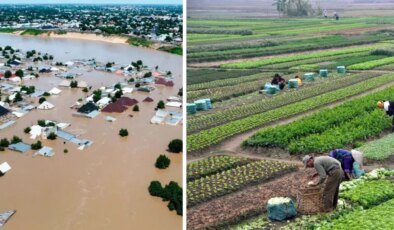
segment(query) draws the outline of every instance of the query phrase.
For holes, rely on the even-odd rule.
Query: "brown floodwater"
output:
[[[173,71],[175,87],[159,87],[150,94],[139,92],[125,95],[139,100],[140,112],[132,112],[130,108],[122,114],[110,114],[102,113],[93,119],[72,116],[73,110],[69,108],[76,100],[86,96],[81,89],[70,89],[62,88],[62,94],[55,96],[50,96],[47,100],[56,106],[53,110],[46,111],[34,110],[21,118],[12,126],[0,131],[0,137],[11,137],[16,134],[28,143],[36,142],[23,132],[26,127],[37,123],[37,119],[49,119],[72,124],[64,130],[77,134],[82,138],[94,141],[93,145],[80,151],[75,144],[58,139],[54,141],[43,140],[43,144],[54,148],[56,155],[50,158],[40,157],[32,158],[33,150],[23,154],[7,150],[0,153],[0,163],[7,161],[13,169],[0,179],[0,212],[14,209],[18,211],[3,228],[7,230],[19,229],[40,230],[117,229],[182,229],[182,217],[168,210],[166,202],[162,202],[160,198],[150,196],[147,189],[151,180],[158,180],[165,184],[172,180],[182,184],[182,155],[167,153],[166,149],[170,140],[182,137],[182,126],[155,125],[149,124],[157,102],[177,93],[182,84],[182,57],[142,48],[137,48],[122,44],[76,40],[0,35],[0,46],[9,45],[26,51],[32,49],[53,54],[56,61],[65,61],[78,58],[95,58],[101,62],[113,61],[124,64],[140,59],[149,66],[159,65],[159,69]],[[85,81],[94,88],[123,81],[123,77],[107,73],[95,72],[85,72],[81,69],[83,76],[78,79]],[[35,85],[38,89],[49,90],[62,80],[51,75],[24,82],[28,85]],[[167,154],[171,160],[170,168],[163,170],[157,170],[154,165],[156,158],[161,154]],[[128,128],[129,136],[122,139],[118,134],[120,128]],[[140,102],[148,95],[154,99],[153,103]],[[103,120],[108,115],[115,117],[116,121],[112,123]],[[68,154],[63,153],[63,149],[68,149]],[[129,114],[134,114],[130,119]]]

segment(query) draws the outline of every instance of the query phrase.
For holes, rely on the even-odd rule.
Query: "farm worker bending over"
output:
[[[342,168],[344,171],[346,179],[350,180],[354,178],[353,171],[353,164],[355,160],[354,159],[351,152],[343,149],[335,149],[329,153],[329,156],[336,159],[337,160],[341,163]]]
[[[379,101],[377,104],[378,108],[383,109],[386,113],[388,115],[393,117],[392,124],[392,132],[394,132],[394,101]]]
[[[307,155],[303,158],[303,162],[305,169],[306,167],[310,168],[314,167],[317,172],[313,177],[319,175],[320,179],[317,183],[311,182],[308,183],[309,186],[315,186],[325,183],[323,190],[323,199],[324,211],[329,212],[336,209],[338,201],[339,186],[341,181],[342,175],[341,163],[337,160],[333,158],[326,156],[317,157],[315,158],[311,156]]]
[[[302,81],[299,76],[295,76],[295,79],[297,79],[298,83],[299,88],[301,85],[302,87]]]
[[[275,75],[272,81],[271,82],[272,85],[279,85],[280,90],[284,90],[283,89],[285,86],[285,79],[280,76],[279,74],[275,74]]]

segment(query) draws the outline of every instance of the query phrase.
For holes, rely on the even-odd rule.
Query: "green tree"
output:
[[[168,146],[168,151],[175,153],[179,153],[182,152],[183,147],[183,143],[182,140],[178,139],[175,139],[171,141],[170,142]]]
[[[22,140],[22,139],[17,136],[13,136],[13,138],[11,140],[11,144],[16,144],[23,141]]]
[[[18,69],[15,73],[15,75],[21,78],[22,78],[24,74],[23,71],[24,70]]]
[[[152,181],[150,184],[149,188],[148,188],[150,195],[155,196],[161,197],[163,193],[163,188],[160,182],[158,181]]]
[[[25,132],[26,134],[30,133],[31,129],[30,127],[26,127],[24,130],[24,134]]]
[[[139,112],[140,110],[139,111],[139,106],[137,105],[136,104],[133,108],[134,113],[135,112]]]
[[[45,120],[39,120],[38,119],[37,124],[42,127],[46,127],[46,123]]]
[[[78,82],[76,81],[71,81],[70,86],[72,88],[77,88],[78,86]]]
[[[119,131],[119,135],[122,137],[128,136],[128,130],[126,129],[122,129]]]
[[[12,72],[8,70],[4,73],[4,77],[8,79],[9,78],[12,76]]]
[[[0,147],[4,147],[4,148],[8,147],[10,143],[6,138],[2,138],[0,141]]]
[[[14,103],[17,102],[24,100],[23,99],[20,93],[21,92],[17,92],[13,101]]]
[[[53,132],[51,132],[47,137],[47,139],[51,140],[55,140],[57,137],[57,135]]]
[[[157,159],[155,165],[157,168],[162,169],[168,168],[170,164],[170,160],[167,156],[163,155],[160,155]]]
[[[120,98],[123,94],[121,90],[118,90],[115,94],[115,96],[116,98]]]
[[[164,101],[160,100],[157,105],[157,108],[160,109],[164,109],[165,108],[165,104]]]
[[[42,144],[41,141],[37,141],[36,143],[31,144],[31,149],[34,150],[38,150],[42,148]]]
[[[40,104],[46,101],[46,98],[45,97],[41,97],[39,100],[39,104]]]

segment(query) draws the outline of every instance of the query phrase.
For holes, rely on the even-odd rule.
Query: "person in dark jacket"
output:
[[[279,85],[280,90],[283,90],[285,86],[285,79],[280,76],[279,74],[275,74],[275,75],[272,81],[271,82],[272,85]]]
[[[393,117],[392,124],[392,132],[394,132],[394,101],[379,101],[377,104],[378,108],[383,109],[386,113],[388,116],[392,116]]]
[[[343,149],[335,149],[329,153],[329,156],[338,160],[341,164],[341,168],[343,169],[346,179],[351,180],[354,178],[353,171],[353,165],[354,161],[355,161],[351,152]]]

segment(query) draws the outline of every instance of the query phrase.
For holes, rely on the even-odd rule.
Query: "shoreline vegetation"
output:
[[[61,30],[57,31],[50,31],[35,29],[27,29],[23,30],[10,28],[0,28],[0,33],[12,34],[24,36],[39,36],[57,38],[80,39],[84,40],[97,41],[122,44],[128,44],[132,46],[149,48],[152,49],[166,52],[178,55],[182,55],[183,51],[182,46],[168,45],[164,45],[158,42],[155,42],[141,38],[135,37],[131,37],[123,35],[103,35],[92,33],[70,32],[65,31]]]

